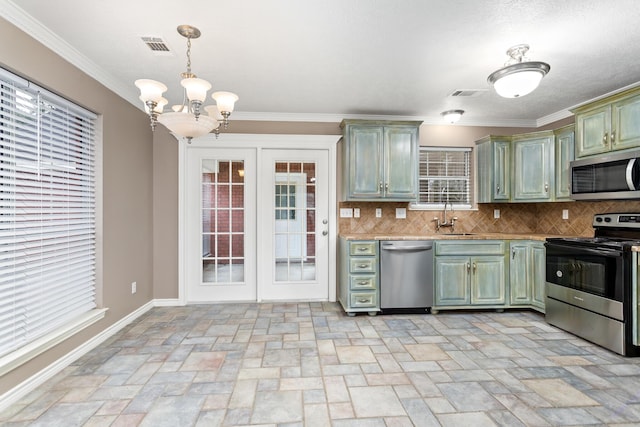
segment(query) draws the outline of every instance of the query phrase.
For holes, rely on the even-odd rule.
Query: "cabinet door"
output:
[[[533,291],[533,296],[532,301],[533,305],[544,310],[545,304],[546,269],[546,251],[543,243],[534,243],[531,248],[532,252],[532,266],[531,270],[532,272],[531,276]]]
[[[511,242],[510,247],[510,304],[515,305],[530,305],[532,296],[531,283],[529,276],[529,257],[530,251],[529,244],[525,242]]]
[[[384,157],[385,161],[384,168],[384,189],[386,198],[414,200],[417,196],[417,165],[418,161],[417,146],[417,128],[413,127],[396,126],[398,127],[384,127]]]
[[[477,161],[477,177],[478,181],[477,186],[478,191],[477,198],[477,203],[492,203],[493,187],[492,179],[493,175],[492,148],[491,142],[484,142],[476,145]]]
[[[467,257],[435,257],[435,306],[447,306],[466,305],[470,304],[469,284],[470,259]]]
[[[551,196],[553,147],[553,141],[552,136],[546,136],[529,139],[517,140],[513,142],[514,158],[514,181],[513,200],[524,201],[530,200],[543,201],[550,200]]]
[[[504,304],[506,299],[506,291],[505,262],[504,257],[489,256],[471,257],[471,304],[475,305],[492,304]]]
[[[570,188],[571,182],[570,167],[570,163],[574,158],[574,134],[573,130],[567,130],[557,134],[555,144],[555,198],[558,200],[570,198]]]
[[[614,103],[612,110],[613,119],[611,139],[612,149],[617,150],[631,148],[640,146],[640,95]]]
[[[595,109],[576,115],[576,157],[580,157],[605,152],[610,150],[609,133],[611,129],[611,106],[607,105],[600,108]]]
[[[505,200],[509,200],[510,196],[510,164],[511,160],[510,155],[510,144],[506,141],[496,141],[494,144],[494,161],[493,168],[494,172],[493,189],[493,199],[498,201]]]
[[[383,194],[382,163],[383,128],[379,126],[352,126],[349,131],[349,167],[348,171],[349,175],[349,198],[380,198]]]

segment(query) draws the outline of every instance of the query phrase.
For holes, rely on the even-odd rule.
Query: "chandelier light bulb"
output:
[[[214,92],[211,96],[216,102],[219,111],[224,115],[233,112],[235,103],[239,98],[236,94],[229,92],[220,91],[218,92]]]
[[[185,88],[187,94],[187,98],[191,101],[198,101],[201,103],[205,101],[207,93],[207,91],[211,89],[212,85],[207,81],[203,79],[197,78],[186,78],[181,81],[181,85]]]
[[[135,86],[139,88],[141,94],[140,98],[144,103],[151,102],[159,103],[163,99],[162,94],[168,90],[166,85],[160,82],[154,80],[148,79],[139,79],[134,82]]]

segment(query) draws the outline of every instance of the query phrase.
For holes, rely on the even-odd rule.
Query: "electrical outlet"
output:
[[[382,208],[376,208],[375,213],[375,217],[377,218],[381,218],[382,216]]]
[[[134,294],[137,292],[137,281],[136,283],[135,281],[131,283],[131,293]]]
[[[568,220],[569,218],[569,210],[567,209],[563,209],[562,212],[562,219],[564,220]]]
[[[360,208],[354,208],[353,213],[354,218],[360,218]]]
[[[406,219],[406,208],[396,208],[396,218],[399,219]]]
[[[353,209],[349,208],[340,208],[340,217],[343,218],[352,218],[353,216]]]
[[[500,210],[498,209],[494,209],[494,219],[499,219],[500,217]]]

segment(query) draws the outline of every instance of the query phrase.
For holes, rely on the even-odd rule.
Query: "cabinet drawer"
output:
[[[350,255],[355,256],[360,255],[367,256],[371,256],[377,254],[377,242],[350,242]]]
[[[438,241],[435,245],[435,255],[505,255],[505,246],[504,241],[468,240],[470,241],[446,242]]]
[[[376,258],[370,257],[372,258],[354,258],[350,259],[350,273],[360,273],[362,272],[367,273],[373,273],[377,270],[376,266],[377,262],[376,263]]]
[[[376,282],[376,275],[351,275],[350,278],[350,290],[368,290],[373,289],[373,290],[377,289]]]
[[[353,292],[351,296],[350,304],[351,308],[360,308],[377,307],[377,292]]]

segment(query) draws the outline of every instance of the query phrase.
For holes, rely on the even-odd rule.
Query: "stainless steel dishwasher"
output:
[[[415,240],[403,241],[381,241],[380,293],[381,303],[381,309],[430,308],[433,304],[433,241]]]

